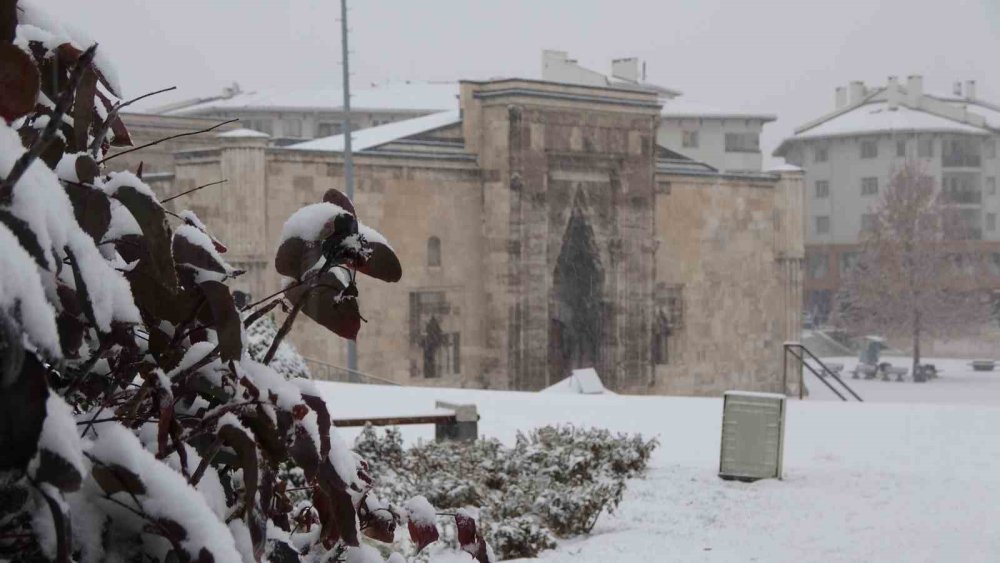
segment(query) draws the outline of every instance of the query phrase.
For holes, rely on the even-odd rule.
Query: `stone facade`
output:
[[[393,285],[360,278],[361,309],[366,320],[357,344],[360,371],[407,384],[483,387],[536,390],[561,380],[571,368],[595,366],[608,387],[620,392],[715,394],[730,388],[781,391],[781,343],[798,337],[801,296],[801,174],[723,175],[693,166],[679,171],[666,164],[655,141],[661,107],[655,93],[518,80],[461,83],[462,122],[355,154],[356,204],[362,221],[379,229],[392,243],[404,267],[403,281]],[[257,298],[276,292],[280,284],[271,264],[282,224],[298,207],[318,201],[328,188],[343,189],[341,154],[269,147],[260,138],[221,139],[221,146],[175,154],[177,192],[225,176],[227,188],[201,190],[178,201],[197,212],[229,248],[229,260],[247,272],[236,284]],[[346,347],[343,341],[302,317],[291,337],[304,356],[333,365],[346,365]]]

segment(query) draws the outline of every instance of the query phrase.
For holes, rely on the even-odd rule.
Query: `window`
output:
[[[987,231],[994,232],[996,229],[996,225],[997,215],[994,213],[987,213],[985,223],[987,223],[985,227]]]
[[[876,228],[877,224],[877,216],[878,215],[867,213],[861,215],[861,232],[871,232]]]
[[[669,364],[670,354],[670,337],[672,331],[667,314],[661,310],[656,316],[654,320],[652,354],[654,365],[665,365]]]
[[[945,139],[942,142],[942,166],[947,167],[976,167],[980,166],[981,160],[980,152],[982,147],[979,140],[975,138],[963,137]]]
[[[996,157],[996,143],[994,139],[988,139],[984,144],[984,151],[985,157],[991,159]]]
[[[828,162],[828,148],[824,146],[822,147],[816,147],[814,155],[814,161],[818,163],[821,162]]]
[[[810,254],[807,259],[807,266],[808,274],[811,279],[821,279],[827,276],[828,270],[828,256],[824,253],[817,253],[815,254]]]
[[[929,158],[933,157],[934,153],[934,142],[932,138],[924,138],[918,140],[918,156],[921,158]]]
[[[756,153],[760,151],[759,142],[759,135],[756,133],[725,133],[725,152],[741,152]]]
[[[436,378],[451,375],[456,375],[460,373],[460,335],[456,333],[444,333],[436,317],[432,316],[426,325],[422,337],[423,359],[423,376],[427,378]]]
[[[428,239],[427,246],[427,265],[433,267],[441,267],[441,242],[439,238],[433,236]]]
[[[342,127],[341,123],[319,123],[317,127],[317,137],[327,137],[336,135],[340,134]]]
[[[830,232],[830,216],[815,216],[815,230],[816,234],[826,234]]]
[[[698,131],[682,131],[682,146],[685,148],[697,148],[699,145],[699,140]]]
[[[299,119],[289,119],[284,123],[285,127],[285,137],[302,138],[302,121]]]
[[[870,159],[877,158],[878,154],[878,148],[877,141],[873,140],[867,140],[861,142],[861,159]]]
[[[815,183],[815,199],[824,199],[829,197],[829,181],[825,180],[817,180]]]
[[[982,202],[982,194],[980,190],[979,177],[977,173],[973,172],[947,172],[942,174],[942,187],[940,196],[943,203],[964,204],[978,204]],[[987,177],[987,189],[989,179]]]
[[[986,191],[987,195],[996,195],[996,178],[992,176],[986,177]]]
[[[905,140],[898,140],[896,143],[896,149],[897,157],[906,157],[906,144],[907,144]]]
[[[878,195],[878,179],[875,177],[865,177],[867,178],[862,178],[861,195],[865,196]]]

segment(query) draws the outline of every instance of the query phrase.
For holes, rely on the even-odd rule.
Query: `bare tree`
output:
[[[887,335],[912,337],[913,378],[920,381],[921,340],[927,336],[953,336],[967,330],[981,327],[991,314],[987,293],[977,285],[980,262],[969,241],[978,237],[976,224],[951,203],[958,200],[953,193],[935,190],[935,181],[918,163],[908,162],[896,170],[862,237],[863,245],[856,266],[847,273],[839,299],[838,320],[853,332],[876,331]]]

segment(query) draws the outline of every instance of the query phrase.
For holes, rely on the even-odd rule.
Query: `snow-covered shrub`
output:
[[[391,282],[401,279],[401,267],[386,239],[358,221],[351,200],[331,189],[321,202],[295,212],[284,227],[274,265],[285,278],[284,292],[245,311],[237,307],[228,283],[241,273],[225,262],[225,248],[192,212],[169,213],[142,179],[142,172],[107,172],[110,147],[132,145],[118,112],[123,103],[115,74],[93,43],[25,1],[4,3],[0,13],[0,282],[0,560],[237,562],[264,561],[384,561],[368,542],[393,543],[404,524],[420,548],[438,539],[437,513],[425,499],[392,507],[374,498],[368,466],[339,439],[319,392],[307,379],[283,377],[268,365],[300,312],[344,338],[356,338],[360,325],[356,272]],[[291,310],[259,360],[250,355],[247,331],[281,301]],[[473,518],[456,512],[452,518],[463,549],[485,563],[490,554]]]
[[[541,551],[555,546],[555,537],[570,537],[590,532],[600,513],[613,511],[621,501],[627,480],[643,472],[658,442],[635,435],[614,434],[603,429],[582,429],[572,426],[546,426],[518,436],[513,447],[506,447],[497,440],[487,439],[469,443],[453,442],[422,443],[405,450],[399,431],[393,428],[378,432],[371,427],[365,428],[355,443],[355,453],[372,461],[368,470],[378,483],[375,492],[391,504],[403,502],[418,492],[443,510],[477,506],[484,521],[483,534],[500,558],[534,557]],[[443,541],[452,541],[456,534],[449,525],[443,525]]]
[[[277,336],[279,326],[270,315],[266,315],[247,327],[246,331],[248,355],[255,360],[262,361],[266,355],[271,344]],[[273,369],[279,374],[287,378],[310,378],[310,372],[307,364],[291,342],[282,339],[269,365]]]

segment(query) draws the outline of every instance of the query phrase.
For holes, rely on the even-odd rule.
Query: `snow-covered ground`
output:
[[[722,481],[717,477],[722,399],[700,398],[571,395],[337,384],[321,384],[335,417],[433,413],[435,400],[476,403],[481,414],[480,433],[510,442],[517,431],[546,424],[570,422],[659,437],[661,442],[646,478],[633,481],[618,514],[602,517],[591,536],[568,540],[540,559],[549,562],[737,561],[985,561],[1000,558],[1000,472],[1000,373],[975,373],[962,361],[937,361],[943,377],[926,384],[850,380],[867,403],[846,403],[823,400],[820,391],[813,390],[813,400],[790,402],[786,430],[784,480],[747,484]],[[431,426],[402,427],[406,440],[433,439]],[[351,440],[355,431],[342,433]]]
[[[955,404],[1000,405],[1000,366],[994,372],[975,372],[969,365],[970,360],[958,359],[940,359],[922,360],[921,363],[933,363],[939,371],[939,378],[926,383],[914,383],[908,374],[903,382],[897,382],[894,375],[892,381],[853,379],[850,374],[858,364],[857,357],[821,358],[826,363],[840,363],[845,366],[841,378],[866,401],[889,402],[910,402]],[[841,401],[806,369],[806,382],[812,399]],[[910,370],[912,366],[912,359],[908,357],[882,355],[881,361]]]

